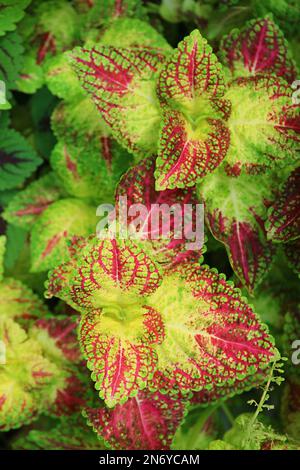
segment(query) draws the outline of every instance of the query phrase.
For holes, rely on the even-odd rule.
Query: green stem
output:
[[[274,361],[270,370],[270,371],[267,382],[260,400],[257,406],[256,410],[251,419],[248,425],[247,430],[245,434],[245,438],[244,443],[248,441],[251,430],[254,424],[258,417],[259,413],[263,410],[263,406],[265,402],[267,394],[268,394],[269,390],[272,380],[274,371],[277,361]]]

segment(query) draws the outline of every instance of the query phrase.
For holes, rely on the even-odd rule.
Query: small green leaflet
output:
[[[31,2],[31,0],[1,0],[0,5],[0,36],[3,36],[6,32],[15,30],[17,23],[24,17],[25,11],[24,11]]]

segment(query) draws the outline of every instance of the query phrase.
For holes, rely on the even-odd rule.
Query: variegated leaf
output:
[[[47,295],[65,295],[60,290],[58,284],[62,284],[64,290],[69,290],[71,299],[79,308],[98,309],[111,305],[118,309],[125,310],[126,306],[136,308],[143,304],[143,296],[148,295],[158,287],[161,281],[161,273],[160,268],[155,262],[141,247],[137,242],[129,240],[122,240],[108,239],[100,240],[94,236],[85,242],[79,241],[79,253],[76,252],[76,239],[75,243],[75,251],[76,265],[72,259],[60,268],[55,269],[50,275],[50,282]],[[62,272],[67,273],[66,286],[62,278]],[[141,296],[139,301],[137,295]]]
[[[70,196],[93,202],[98,205],[102,202],[108,203],[113,201],[115,187],[121,176],[128,168],[130,161],[129,154],[125,151],[114,141],[110,137],[100,136],[97,134],[96,142],[85,145],[75,142],[75,144],[61,140],[57,143],[52,152],[50,161],[51,165],[66,191]]]
[[[100,438],[104,440],[108,445],[117,450],[160,450],[169,449],[176,430],[184,416],[187,400],[183,401],[180,393],[175,391],[169,395],[158,392],[152,393],[146,390],[138,393],[136,397],[129,399],[125,404],[117,405],[114,409],[100,408],[95,409],[91,408],[87,408],[85,412],[88,422]]]
[[[14,196],[5,209],[3,216],[9,223],[25,229],[29,229],[46,208],[58,199],[63,194],[63,190],[56,180],[58,179],[52,172],[29,184],[24,190],[19,192]]]
[[[288,44],[279,28],[269,16],[249,21],[242,29],[235,29],[225,36],[221,42],[220,49],[220,56],[223,64],[229,67],[231,74],[233,78],[257,75],[264,75],[273,74],[278,77],[282,77],[290,83],[296,78],[296,68],[290,52]]]
[[[78,199],[62,199],[53,203],[43,212],[34,225],[31,234],[31,268],[32,272],[46,271],[61,263],[67,254],[66,245],[66,239],[71,239],[74,235],[83,236],[87,236],[95,232],[97,221],[95,208],[86,204]]]
[[[158,312],[142,304],[142,298],[140,302],[136,297],[136,305],[132,303],[125,305],[121,303],[126,301],[129,294],[121,294],[117,302],[104,304],[100,311],[95,311],[82,317],[79,335],[81,347],[87,359],[87,366],[92,372],[92,378],[96,383],[96,387],[99,391],[99,396],[104,399],[107,406],[112,407],[119,403],[125,403],[129,397],[136,395],[139,389],[143,389],[151,379],[156,368],[157,358],[154,346],[163,340],[164,330],[161,318]]]
[[[32,326],[30,332],[31,337],[37,340],[43,349],[45,355],[54,362],[60,364],[67,363],[74,364],[79,363],[82,359],[78,345],[77,334],[77,329],[78,323],[73,317],[47,317],[37,319]]]
[[[70,298],[77,303],[82,312],[80,331],[80,343],[100,395],[109,407],[125,402],[145,387],[168,392],[177,387],[185,393],[192,391],[211,390],[215,387],[234,386],[239,382],[238,390],[248,387],[252,376],[261,374],[275,354],[273,340],[269,337],[265,326],[261,324],[251,308],[241,296],[240,291],[225,281],[225,277],[195,263],[182,263],[165,272],[162,282],[158,279],[158,269],[153,261],[138,246],[134,246],[130,240],[123,241],[109,240],[92,240],[79,251],[75,250],[75,258],[69,262],[71,268],[61,268],[67,275],[67,281],[62,293],[56,286],[60,279],[60,273],[56,268],[50,277],[49,294],[54,287],[54,294],[66,299],[68,289]],[[116,248],[124,246],[122,251]]]
[[[188,263],[173,268],[155,293],[150,297],[149,304],[160,312],[165,331],[165,340],[156,347],[158,362],[156,372],[150,386],[159,390],[172,390],[174,386],[187,391],[200,391],[205,389],[211,391],[215,388],[233,386],[239,381],[244,381],[243,386],[247,388],[247,380],[264,370],[275,355],[273,341],[268,334],[266,326],[261,324],[256,314],[241,296],[240,291],[227,282],[224,275],[220,275],[206,266],[201,266],[197,263]]]
[[[126,198],[126,205],[129,208],[136,204],[138,205],[142,204],[148,211],[147,215],[143,221],[137,226],[138,237],[148,244],[156,260],[164,264],[176,263],[182,261],[188,257],[200,257],[201,253],[201,248],[196,251],[189,249],[189,243],[195,242],[195,231],[199,230],[199,227],[196,228],[196,204],[198,204],[197,198],[194,189],[177,189],[161,191],[156,191],[154,174],[155,166],[155,158],[148,158],[129,170],[120,181],[116,191],[115,201],[118,208],[118,213],[121,217],[122,209],[122,198]],[[129,227],[135,220],[139,213],[126,216],[126,221]],[[192,215],[184,220],[186,205],[191,205],[193,209]]]
[[[84,89],[89,93],[105,121],[111,128],[113,136],[125,147],[130,151],[143,157],[155,153],[158,137],[161,115],[160,107],[156,94],[155,86],[157,73],[165,57],[163,52],[154,48],[146,48],[134,47],[125,49],[106,46],[97,46],[90,48],[80,48],[73,50],[72,63]]]
[[[169,110],[168,108],[164,110],[162,127],[155,173],[156,181],[156,190],[161,191],[168,189],[192,187],[203,177],[212,172],[215,168],[221,164],[226,155],[228,149],[230,138],[229,131],[222,121],[212,113],[206,124],[206,128],[204,132],[191,129],[184,116],[179,112],[175,110]]]
[[[54,364],[55,364],[60,372],[57,375],[57,382],[49,394],[49,398],[47,414],[58,416],[66,415],[70,415],[81,410],[86,403],[86,383],[83,383],[79,369],[79,366],[83,359],[81,354],[77,337],[77,332],[78,320],[71,317],[48,317],[50,316],[36,320],[31,326],[29,332],[29,336],[37,342],[40,346],[44,356]]]
[[[238,79],[232,82],[225,96],[232,103],[232,110],[227,124],[230,134],[230,146],[224,163],[226,172],[233,176],[239,176],[242,172],[248,174],[256,174],[264,172],[268,169],[279,165],[283,167],[299,159],[298,151],[300,139],[300,107],[292,104],[292,91],[290,86],[282,79],[272,76],[262,78],[258,77]]]
[[[267,233],[269,238],[276,242],[286,242],[300,237],[300,167],[293,171],[283,185],[281,190],[277,198],[269,209],[269,216],[266,225]]]
[[[230,103],[224,99],[225,85],[221,66],[206,41],[196,29],[180,43],[161,70],[158,83],[158,95],[164,110],[164,121],[160,136],[160,140],[156,171],[157,189],[161,190],[179,187],[193,186],[199,178],[214,170],[224,160],[229,144],[229,133],[225,122],[230,112]]]
[[[39,318],[47,314],[48,311],[45,305],[42,301],[29,287],[18,280],[11,278],[4,278],[0,284],[0,315],[4,315],[8,318],[15,319],[17,318],[27,320]]]
[[[56,366],[43,356],[39,344],[34,340],[29,338],[26,332],[13,320],[2,315],[0,318],[0,336],[1,344],[4,344],[4,354],[1,354],[0,371],[0,430],[5,431],[16,428],[28,423],[47,407],[50,392],[58,372]]]
[[[30,36],[26,38],[30,42],[33,49],[35,59],[37,64],[42,64],[50,57],[57,53],[60,53],[72,47],[77,36],[78,38],[79,18],[71,3],[54,0],[46,3],[40,2],[35,5],[34,13],[35,21],[29,31]]]
[[[228,175],[222,169],[206,178],[198,187],[199,193],[202,197],[205,204],[205,212],[208,225],[214,237],[223,242],[226,247],[232,268],[251,293],[267,273],[273,256],[274,249],[271,242],[267,240],[264,224],[267,214],[267,208],[274,196],[272,190],[275,179],[275,175],[242,175],[238,178]]]

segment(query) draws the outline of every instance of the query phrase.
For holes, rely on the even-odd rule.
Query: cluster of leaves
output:
[[[0,441],[15,449],[144,449],[294,449],[300,446],[300,374],[291,362],[293,341],[300,339],[299,291],[300,253],[300,174],[299,170],[300,108],[293,96],[299,62],[293,42],[300,11],[294,0],[184,1],[97,0],[0,0],[0,78],[5,84],[5,99],[0,106],[0,316]],[[138,228],[138,237],[96,238],[97,209],[101,203],[117,205],[124,195],[128,205],[143,205],[152,215],[160,203],[180,207],[205,203],[206,247],[188,250],[185,238],[177,236],[175,222],[172,218],[169,237],[156,236],[149,217]],[[285,384],[274,397],[280,405],[275,412],[269,403],[272,386],[282,382],[281,354],[288,358]],[[192,216],[189,233],[200,229]],[[258,388],[264,389],[260,400],[255,400]],[[257,405],[253,414],[248,403]]]

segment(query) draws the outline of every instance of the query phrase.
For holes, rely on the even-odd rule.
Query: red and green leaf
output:
[[[42,213],[33,227],[31,234],[31,271],[36,272],[45,271],[52,268],[61,263],[67,257],[66,242],[67,239],[71,239],[74,235],[83,236],[87,236],[94,232],[96,227],[97,221],[94,208],[78,199],[62,199],[53,203]]]
[[[130,155],[125,151],[114,141],[110,137],[100,136],[97,134],[96,142],[90,142],[85,145],[72,144],[63,140],[59,141],[54,148],[51,155],[51,165],[61,182],[66,191],[70,196],[79,198],[99,204],[102,201],[106,203],[113,201],[114,189],[122,174],[127,170],[130,163]]]
[[[34,14],[35,20],[34,24],[27,33],[26,39],[31,45],[32,51],[37,64],[41,64],[45,62],[47,58],[71,48],[75,40],[78,36],[79,18],[72,5],[68,2],[62,2],[58,0],[53,0],[46,3],[40,2],[35,5]]]
[[[189,204],[193,205],[193,209],[198,202],[194,189],[176,189],[161,191],[155,191],[155,179],[154,175],[155,165],[155,158],[148,158],[132,168],[122,177],[116,191],[116,205],[120,204],[121,197],[126,197],[126,203],[128,207],[138,204],[142,204],[147,209],[148,213],[147,217],[138,228],[138,235],[144,242],[148,241],[151,250],[156,260],[167,264],[180,262],[189,257],[199,257],[201,252],[196,253],[186,247],[187,240],[192,241],[192,235],[195,229],[195,218],[196,214],[194,209],[191,219],[188,222],[189,226],[185,226],[185,236],[182,232],[182,227],[177,227],[175,217],[177,216],[179,221],[184,219],[184,205]],[[174,207],[176,212],[165,219],[159,215],[164,213],[162,207],[167,204],[167,209]],[[133,222],[137,214],[126,216],[128,227]],[[163,234],[170,234],[164,238]]]
[[[82,364],[83,358],[80,351],[77,335],[78,320],[71,317],[50,317],[48,316],[35,321],[29,331],[30,338],[34,339],[40,346],[44,356],[54,364],[55,364],[60,372],[57,375],[57,382],[49,395],[49,400],[47,413],[56,416],[69,415],[80,410],[86,403],[85,393],[87,384],[83,382],[79,368]]]
[[[226,383],[221,386],[215,385],[211,390],[204,389],[198,392],[194,392],[191,398],[191,404],[196,405],[201,405],[205,406],[208,404],[212,404],[221,400],[222,399],[226,400],[231,397],[248,391],[252,389],[257,388],[261,386],[265,380],[265,370],[262,370],[257,373],[243,379],[236,379],[230,383]]]
[[[104,306],[99,312],[95,311],[82,317],[79,335],[82,349],[87,360],[87,366],[92,372],[92,378],[96,383],[96,387],[99,391],[99,395],[110,408],[119,403],[124,403],[132,396],[136,395],[139,389],[144,388],[153,375],[156,366],[157,356],[154,349],[154,345],[163,340],[163,325],[159,314],[149,307],[141,305],[124,307],[119,304]]]
[[[38,343],[34,340],[28,337],[27,333],[13,320],[2,315],[0,318],[0,338],[5,346],[5,351],[4,358],[0,364],[0,430],[5,431],[16,428],[28,423],[46,408],[53,383],[56,383],[58,370],[55,365],[42,355],[42,351]]]
[[[161,190],[194,185],[198,179],[213,171],[224,159],[229,145],[229,133],[225,123],[230,112],[230,103],[224,99],[225,89],[224,79],[221,67],[211,48],[196,29],[179,44],[177,48],[167,60],[160,73],[158,84],[158,95],[164,110],[164,121],[161,132],[156,172],[157,188]]]
[[[56,391],[55,400],[49,407],[46,414],[53,415],[56,417],[71,416],[75,413],[80,412],[86,404],[86,385],[78,376],[76,372],[71,367],[70,370],[69,371],[67,367],[64,372],[65,372],[66,376],[62,384],[58,387]]]
[[[169,449],[174,435],[184,416],[187,402],[182,400],[181,394],[175,391],[169,395],[158,392],[152,393],[148,391],[140,391],[137,396],[128,400],[125,404],[117,405],[114,409],[100,408],[95,409],[91,408],[87,408],[84,413],[89,423],[100,438],[104,440],[111,448],[118,450],[162,450]]]
[[[291,173],[285,182],[276,200],[270,208],[268,220],[266,224],[267,233],[269,238],[276,242],[286,242],[300,237],[300,166]]]
[[[73,269],[75,269],[80,258],[81,252],[87,244],[88,240],[87,238],[75,236],[67,241],[67,252],[68,262],[57,266],[49,274],[49,279],[46,284],[47,289],[45,293],[45,298],[51,298],[54,296],[58,297],[69,305],[75,311],[81,308],[72,299],[72,294],[70,288],[70,279]]]
[[[82,349],[100,395],[109,407],[125,402],[145,387],[168,391],[177,387],[186,393],[191,390],[198,391],[226,385],[233,387],[239,381],[248,388],[247,379],[262,372],[275,354],[272,340],[268,335],[265,326],[261,325],[253,311],[241,296],[240,291],[225,281],[225,277],[195,263],[183,263],[166,272],[161,282],[158,267],[140,247],[129,240],[103,240],[91,239],[85,246],[75,247],[75,256],[62,271],[54,270],[50,278],[49,292],[65,299],[69,296],[82,314],[79,336]],[[60,280],[61,272],[66,273],[67,280],[61,291],[55,287]]]
[[[267,214],[267,209],[274,197],[272,189],[277,178],[273,175],[242,175],[238,178],[228,175],[221,170],[205,179],[199,186],[199,193],[202,197],[205,205],[207,223],[213,235],[225,245],[233,270],[250,292],[256,288],[268,271],[273,257],[274,249],[271,242],[267,240],[264,224]]]
[[[81,362],[82,358],[78,344],[77,331],[78,322],[73,317],[64,317],[60,316],[58,317],[47,317],[41,318],[35,321],[31,329],[31,337],[35,338],[43,348],[44,354],[54,362],[62,363],[67,362],[71,364],[75,364]]]
[[[200,266],[197,262],[178,266],[171,270],[155,293],[150,298],[150,304],[160,312],[165,330],[165,340],[157,346],[158,366],[150,387],[168,391],[178,386],[182,391],[200,391],[205,389],[212,392],[213,388],[234,386],[239,381],[244,381],[243,385],[247,388],[247,380],[265,370],[275,353],[272,339],[268,334],[266,326],[261,324],[256,314],[241,296],[239,289],[234,288],[232,284],[226,281],[224,275],[220,275],[206,266]]]
[[[25,229],[30,227],[44,211],[47,207],[57,200],[63,193],[61,186],[57,183],[56,178],[54,173],[50,173],[46,175],[28,185],[24,190],[19,192],[14,196],[5,209],[3,216],[9,223]]]
[[[221,65],[218,61],[217,57],[213,54],[212,49],[205,39],[201,35],[199,30],[194,30],[191,34],[178,44],[178,46],[167,60],[162,69],[159,76],[158,87],[158,92],[161,103],[168,105],[174,109],[179,109],[186,112],[191,111],[196,99],[204,95],[210,100],[222,100],[225,90],[225,84]],[[221,108],[221,103],[217,108]]]
[[[111,129],[114,137],[131,152],[143,156],[155,153],[158,137],[161,115],[160,107],[156,94],[155,86],[157,73],[165,57],[165,53],[161,49],[133,47],[125,49],[106,46],[96,46],[91,48],[78,48],[73,51],[72,63],[83,87],[90,95],[102,116]]]
[[[288,44],[278,26],[274,23],[270,17],[266,17],[249,21],[242,29],[235,29],[223,38],[220,47],[220,54],[223,64],[229,68],[233,78],[260,75],[274,74],[278,77],[283,77],[288,83],[292,82],[296,77],[296,68],[290,52]]]
[[[96,237],[92,237],[83,244],[79,239],[79,246],[81,247],[80,258],[75,266],[72,259],[60,268],[60,266],[51,273],[48,294],[62,296],[68,291],[73,303],[77,308],[94,309],[101,309],[110,305],[114,308],[120,308],[125,310],[129,307],[135,308],[143,303],[143,296],[147,296],[157,289],[161,281],[161,274],[160,269],[152,258],[134,241],[109,239],[100,240]],[[63,272],[68,276],[64,287]],[[60,292],[59,285],[63,281],[62,293]],[[140,300],[137,299],[140,294]]]
[[[231,114],[227,122],[230,135],[230,144],[225,161],[225,169],[228,174],[234,176],[239,176],[242,172],[248,174],[256,174],[265,172],[276,165],[284,167],[289,164],[294,164],[299,158],[298,152],[300,137],[300,107],[292,104],[292,89],[283,79],[272,76],[266,77],[259,77],[243,78],[232,81],[225,97],[232,102]]]
[[[25,320],[40,318],[48,313],[48,310],[40,298],[27,286],[18,280],[11,278],[4,278],[0,284],[0,315],[4,315],[8,318],[14,319],[21,318]]]
[[[227,128],[221,120],[216,118],[212,115],[207,126],[207,130],[204,134],[192,131],[184,116],[180,112],[173,110],[165,109],[163,117],[163,127],[162,127],[155,173],[157,190],[162,191],[167,189],[184,188],[194,186],[198,180],[210,173],[221,164],[226,155],[229,146],[230,138],[229,132]]]

